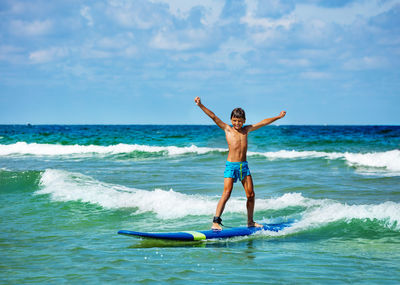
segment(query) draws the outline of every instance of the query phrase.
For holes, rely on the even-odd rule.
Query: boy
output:
[[[256,130],[273,122],[284,117],[287,113],[283,110],[279,116],[262,120],[262,121],[256,124],[244,126],[245,120],[245,112],[240,108],[234,109],[231,114],[231,119],[232,127],[222,121],[210,110],[201,103],[200,97],[196,97],[195,102],[219,127],[225,131],[227,141],[229,150],[224,175],[224,188],[223,193],[218,204],[211,229],[216,230],[221,230],[222,221],[221,217],[226,203],[230,197],[233,185],[237,181],[238,177],[244,188],[247,199],[247,204],[246,202],[248,219],[247,223],[248,227],[261,227],[263,226],[253,221],[253,217],[255,200],[255,196],[253,186],[253,182],[246,159],[247,149],[247,137],[249,132]]]

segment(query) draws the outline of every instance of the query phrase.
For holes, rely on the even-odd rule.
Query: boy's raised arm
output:
[[[195,103],[214,121],[221,129],[225,130],[225,129],[229,126],[225,123],[220,119],[210,110],[204,106],[201,102],[200,97],[196,97],[195,99]]]
[[[286,115],[286,111],[281,111],[280,115],[275,117],[265,119],[258,123],[251,125],[249,125],[246,127],[248,132],[250,132],[258,129],[262,127],[270,124],[277,120],[282,118]]]

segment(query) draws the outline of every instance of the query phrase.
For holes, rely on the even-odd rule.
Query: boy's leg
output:
[[[247,204],[246,202],[248,218],[248,223],[247,223],[249,227],[255,226],[257,227],[261,227],[263,226],[259,224],[254,222],[253,218],[255,201],[255,196],[253,182],[251,175],[247,175],[249,176],[244,177],[242,181],[242,184],[245,190],[246,195],[247,199]]]
[[[226,202],[227,202],[230,197],[233,187],[233,178],[224,178],[224,188],[223,193],[218,203],[215,215],[216,217],[220,217],[222,214],[224,210]],[[217,223],[213,223],[212,228],[212,229],[216,229],[220,230],[222,229],[220,225]]]

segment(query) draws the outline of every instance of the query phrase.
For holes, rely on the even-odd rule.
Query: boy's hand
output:
[[[286,115],[286,111],[281,111],[279,117],[282,118]]]
[[[195,100],[196,105],[198,105],[198,107],[201,103],[200,97],[197,96],[194,100]]]

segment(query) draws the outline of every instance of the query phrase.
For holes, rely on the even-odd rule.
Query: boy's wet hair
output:
[[[245,111],[241,108],[236,108],[232,111],[231,115],[231,119],[234,118],[241,118],[245,120],[246,119],[245,115]]]

